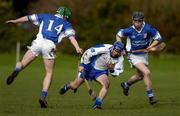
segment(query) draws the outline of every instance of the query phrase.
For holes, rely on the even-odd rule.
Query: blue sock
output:
[[[154,95],[152,89],[148,90],[147,91],[147,96],[149,97],[153,97]]]
[[[129,85],[127,80],[124,84],[126,89],[129,88]]]
[[[101,106],[102,104],[102,99],[98,97],[97,96],[95,103],[95,105],[97,105]]]
[[[47,91],[42,91],[41,94],[41,98],[45,99],[47,95]]]
[[[81,78],[85,77],[85,72],[84,71],[79,73],[79,77],[83,77]]]
[[[19,73],[21,70],[21,68],[17,67],[14,69],[16,70],[14,71]]]
[[[69,83],[67,84],[66,84],[64,88],[65,90],[69,90],[71,87],[70,83]]]

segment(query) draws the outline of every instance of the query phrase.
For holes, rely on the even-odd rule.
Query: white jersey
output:
[[[121,73],[123,72],[123,63],[124,59],[123,56],[121,56],[118,58],[112,58],[110,55],[110,50],[112,49],[113,45],[107,44],[99,44],[99,45],[92,47],[85,51],[81,59],[81,63],[85,64],[92,63],[93,63],[94,68],[98,70],[106,70],[108,69],[107,65],[110,64],[115,64],[114,72],[112,74],[113,76],[117,76]]]
[[[96,58],[95,59],[94,64],[94,68],[98,70],[107,70],[108,68],[108,66],[107,68],[108,64],[114,64],[118,63],[118,58],[113,58],[110,56],[110,52],[106,53],[105,53]]]

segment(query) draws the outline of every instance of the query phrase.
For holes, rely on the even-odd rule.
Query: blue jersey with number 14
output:
[[[32,15],[28,15],[28,20],[33,22],[34,24],[39,26],[39,31],[38,35],[41,35],[43,38],[53,41],[54,43],[58,43],[58,38],[60,34],[66,32],[68,30],[72,30],[67,32],[70,32],[66,34],[66,36],[70,36],[75,35],[75,33],[73,29],[72,28],[71,24],[65,20],[59,17],[59,15],[45,14],[34,14]]]

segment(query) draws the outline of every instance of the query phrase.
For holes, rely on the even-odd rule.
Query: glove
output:
[[[109,70],[110,73],[114,73],[114,70]]]

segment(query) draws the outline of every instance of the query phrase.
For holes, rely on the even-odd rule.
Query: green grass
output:
[[[116,78],[110,77],[111,84],[108,95],[104,101],[103,110],[92,110],[90,106],[94,103],[90,99],[87,92],[86,86],[82,85],[75,94],[70,91],[66,94],[62,96],[58,93],[60,87],[66,83],[72,80],[76,77],[77,59],[79,59],[75,56],[70,56],[59,54],[57,58],[56,63],[53,82],[48,94],[48,109],[43,109],[39,108],[38,99],[40,95],[44,73],[44,69],[41,57],[36,60],[28,67],[21,73],[12,85],[8,86],[5,83],[7,76],[13,69],[15,65],[15,55],[9,54],[1,54],[0,57],[0,116],[7,116],[11,115],[16,116],[78,116],[142,116],[180,116],[180,62],[179,63],[180,56],[171,56],[151,57],[150,60],[151,77],[153,82],[153,89],[158,100],[158,104],[151,106],[148,102],[145,91],[143,82],[139,82],[131,87],[130,94],[128,97],[122,95],[122,90],[120,87],[120,83],[128,79],[135,71],[130,68],[126,58],[125,61],[125,71],[120,77]],[[100,86],[95,82],[90,84],[95,91],[98,91]]]

